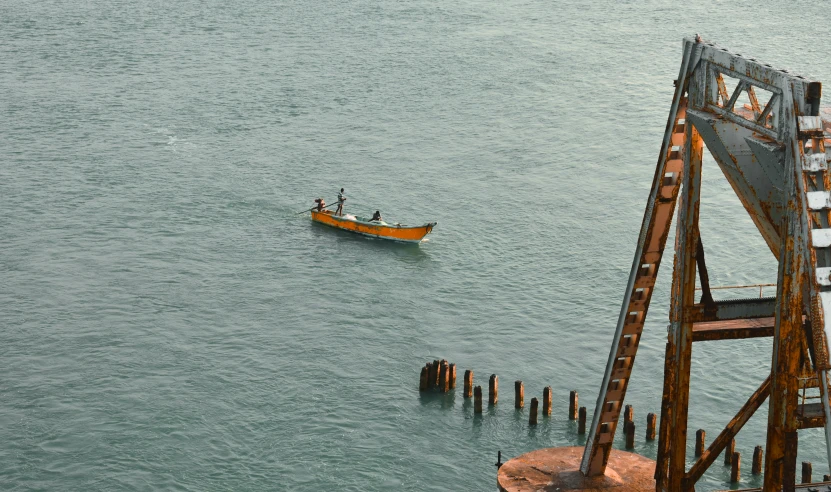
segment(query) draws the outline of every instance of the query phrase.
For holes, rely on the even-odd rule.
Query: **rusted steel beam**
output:
[[[792,471],[788,471],[789,465],[795,466],[796,459],[793,441],[798,428],[796,414],[801,339],[805,336],[802,327],[803,297],[803,282],[808,255],[807,246],[807,228],[802,179],[802,171],[795,144],[786,147],[785,172],[786,190],[788,197],[785,230],[780,256],[778,277],[776,323],[774,334],[772,369],[772,385],[768,424],[765,464],[764,487],[765,492],[775,492],[793,490],[794,484]],[[785,142],[795,142],[796,134],[794,104],[784,104],[784,120],[792,123],[785,126]],[[785,101],[792,101],[790,86],[785,86],[783,96]]]
[[[675,355],[676,367],[674,386],[675,397],[671,403],[672,409],[669,436],[668,488],[673,491],[681,491],[685,476],[687,420],[688,410],[691,357],[693,338],[693,323],[683,321],[684,307],[693,305],[695,301],[696,267],[696,252],[698,241],[698,230],[703,142],[694,126],[688,125],[686,129],[686,143],[684,155],[684,176],[676,236],[676,259],[673,273],[672,294],[670,313],[671,328],[669,338],[675,346]],[[700,83],[697,77],[694,83]]]
[[[695,304],[684,310],[684,321],[699,322],[720,321],[738,319],[775,317],[775,298],[755,298],[753,299],[742,299],[723,301],[715,301],[713,307],[709,307],[702,304]]]
[[[696,482],[700,479],[703,474],[712,464],[718,456],[730,443],[751,417],[761,406],[770,394],[771,382],[771,376],[769,375],[717,437],[694,464],[686,475],[684,485],[684,490],[693,490]]]
[[[696,232],[698,239],[696,250],[696,260],[702,293],[701,304],[706,306],[713,307],[714,301],[710,289],[709,277],[706,266],[704,249],[700,234],[700,229]]]
[[[667,477],[668,458],[669,448],[669,434],[670,430],[669,423],[672,409],[670,405],[674,395],[674,389],[673,384],[675,376],[675,345],[669,340],[666,345],[665,354],[664,383],[662,397],[661,414],[659,426],[659,439],[656,460],[656,466],[654,476],[656,483],[656,491],[668,490]]]
[[[825,418],[822,403],[810,403],[812,404],[799,405],[797,408],[797,420],[799,429],[824,427],[825,423]]]
[[[757,319],[735,320],[693,323],[693,342],[720,340],[742,339],[773,336],[775,322],[775,318],[759,318]]]

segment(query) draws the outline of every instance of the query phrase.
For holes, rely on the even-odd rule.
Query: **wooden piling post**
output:
[[[464,398],[470,398],[473,394],[473,370],[466,370],[464,376]]]
[[[763,446],[755,446],[754,451],[752,465],[752,474],[757,475],[762,474],[762,465],[764,457]]]
[[[428,377],[429,369],[427,365],[421,368],[419,388],[420,391],[426,391],[428,388]]]
[[[655,439],[656,435],[656,430],[657,418],[654,413],[649,413],[647,416],[646,441],[647,440],[651,441]]]
[[[429,387],[431,388],[437,386],[438,384],[439,371],[440,365],[438,360],[434,360],[430,365],[430,368],[428,376],[429,382]]]
[[[493,405],[497,404],[498,400],[498,378],[496,374],[491,374],[489,381],[489,397],[488,401],[489,405]]]
[[[568,418],[571,420],[576,420],[578,417],[578,392],[574,390],[570,391],[569,401]]]
[[[520,409],[524,407],[524,388],[523,383],[520,379],[515,382],[515,408]]]
[[[803,461],[802,466],[801,483],[812,483],[812,463],[807,461]]]
[[[482,390],[481,386],[476,386],[474,390],[474,413],[481,414],[483,410],[482,399]]]
[[[624,422],[625,442],[626,449],[634,449],[635,424],[631,421]]]
[[[580,407],[578,414],[578,435],[584,435],[586,431],[586,407]]]
[[[624,411],[624,422],[634,422],[634,413],[632,405],[626,405]],[[626,428],[624,424],[624,429]]]
[[[447,362],[444,360],[441,364],[439,371],[439,388],[441,392],[447,392],[449,389],[449,368]]]
[[[736,483],[740,481],[740,474],[741,454],[738,452],[734,452],[732,457],[731,470],[731,482]]]
[[[827,482],[831,481],[831,475],[826,474],[824,475],[823,476],[823,482]]]
[[[696,432],[695,455],[697,457],[702,455],[705,448],[705,442],[706,434],[705,430],[700,429]]]
[[[453,363],[449,365],[449,379],[450,389],[455,389],[456,385],[456,365],[457,364]]]
[[[543,409],[542,414],[545,416],[550,416],[552,412],[552,390],[551,386],[546,386],[543,391]]]
[[[724,454],[724,465],[728,465],[732,464],[732,457],[735,450],[735,439],[732,439],[725,449]],[[754,464],[755,462],[755,451],[754,453]]]
[[[538,400],[537,398],[532,398],[531,402],[529,420],[529,425],[537,425]]]

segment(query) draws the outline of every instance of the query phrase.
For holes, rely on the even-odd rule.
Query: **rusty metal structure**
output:
[[[694,490],[697,481],[765,400],[770,399],[764,472],[764,491],[794,490],[798,429],[824,426],[831,463],[831,416],[828,399],[828,333],[831,326],[831,181],[825,149],[827,124],[819,116],[821,84],[716,46],[697,37],[683,40],[683,57],[659,157],[613,342],[579,470],[587,477],[604,475],[672,219],[677,212],[675,252],[658,449],[655,477],[657,491]],[[698,224],[703,150],[705,145],[742,203],[779,264],[775,297],[716,301],[711,295]],[[692,345],[700,341],[737,339],[773,336],[771,373],[692,466],[686,470],[687,428]],[[697,277],[703,293],[696,302]]]

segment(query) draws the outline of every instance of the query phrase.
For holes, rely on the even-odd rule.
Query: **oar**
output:
[[[318,208],[319,207],[315,206],[311,208],[310,209],[299,212],[296,214],[301,214],[306,213]],[[335,203],[332,203],[321,208],[325,209],[337,204],[337,202],[333,202]]]

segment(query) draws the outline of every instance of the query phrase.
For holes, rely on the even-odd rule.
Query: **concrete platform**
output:
[[[583,446],[539,449],[519,456],[508,461],[499,469],[497,479],[498,489],[502,492],[551,492],[624,490],[635,492],[656,490],[654,477],[655,461],[633,453],[612,449],[605,476],[587,478],[578,470],[584,448]]]

